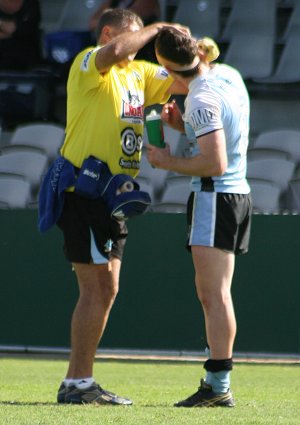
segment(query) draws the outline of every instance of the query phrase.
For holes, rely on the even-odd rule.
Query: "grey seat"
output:
[[[287,205],[288,209],[292,212],[300,212],[300,178],[295,178],[290,181],[289,184],[286,197],[287,201]]]
[[[58,29],[63,30],[88,31],[88,23],[91,16],[95,11],[101,4],[104,0],[66,0],[63,8],[59,18]]]
[[[284,46],[283,50],[279,59],[278,64],[273,74],[267,78],[259,79],[258,78],[258,82],[267,83],[291,83],[300,81],[300,33],[298,34],[295,33],[288,38]]]
[[[173,22],[178,22],[189,27],[194,37],[199,38],[206,36],[217,38],[220,31],[220,12],[221,0],[181,0],[175,13],[173,18]]]
[[[17,127],[12,136],[10,141],[10,145],[19,146],[27,146],[42,149],[51,161],[57,157],[60,148],[64,140],[65,131],[64,133],[64,127],[54,124],[45,123],[47,124],[32,124],[20,126]]]
[[[189,176],[174,175],[170,175],[166,180],[165,187],[161,197],[160,201],[155,204],[152,208],[153,212],[172,213],[186,213],[186,207],[188,198],[191,191],[189,186],[190,180]]]
[[[258,135],[253,144],[253,148],[269,148],[281,150],[289,153],[291,157],[296,163],[300,162],[300,131],[296,130],[282,129],[283,130],[279,130],[269,131],[263,132]]]
[[[253,212],[260,213],[277,213],[281,210],[280,203],[280,199],[281,189],[277,185],[270,181],[262,179],[252,178],[248,178],[248,181],[251,188],[251,193],[253,204]]]
[[[26,208],[31,200],[31,190],[30,183],[21,176],[12,175],[8,175],[0,173],[0,208]]]
[[[241,33],[233,38],[230,42],[224,57],[224,62],[238,69],[244,79],[256,79],[269,77],[272,73],[274,64],[274,36],[267,34],[260,35],[255,33]]]
[[[222,41],[229,41],[244,34],[259,35],[267,35],[274,38],[276,25],[276,0],[234,0],[231,12],[227,20],[222,36]],[[240,49],[243,49],[244,45],[240,43]]]
[[[287,188],[289,180],[292,178],[296,166],[295,162],[287,159],[277,158],[259,158],[257,159],[249,160],[247,164],[247,178],[255,178],[267,180],[276,184],[282,192]]]
[[[21,175],[27,180],[30,185],[33,196],[38,190],[39,186],[41,182],[42,176],[45,173],[48,161],[47,156],[41,153],[35,152],[13,152],[0,156],[0,173],[15,174]]]
[[[292,12],[285,30],[282,39],[284,41],[288,40],[288,38],[295,35],[298,36],[300,35],[300,3],[296,1],[292,11]]]

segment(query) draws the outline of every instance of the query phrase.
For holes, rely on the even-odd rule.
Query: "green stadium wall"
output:
[[[169,214],[149,213],[128,222],[129,235],[121,273],[120,290],[101,344],[101,348],[120,349],[149,350],[201,351],[205,346],[204,320],[194,287],[194,276],[191,257],[184,247],[186,238],[186,218],[184,214]],[[0,210],[1,233],[0,252],[1,257],[0,346],[69,348],[69,328],[71,316],[78,294],[74,273],[62,254],[62,237],[57,227],[41,235],[37,229],[37,210],[24,210]],[[254,215],[253,220],[250,249],[248,254],[237,258],[232,291],[238,324],[235,352],[249,353],[300,354],[300,331],[299,327],[300,309],[300,216],[295,215],[277,216]]]

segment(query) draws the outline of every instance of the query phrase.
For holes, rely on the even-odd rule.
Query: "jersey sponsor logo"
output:
[[[142,147],[142,144],[143,140],[141,135],[136,135],[132,128],[128,127],[122,131],[121,136],[122,150],[127,156],[131,156],[135,154],[136,152],[140,152]]]
[[[161,67],[158,67],[158,68],[155,78],[159,79],[160,80],[165,80],[168,76],[169,75],[165,68]]]
[[[85,72],[88,71],[89,65],[89,61],[91,56],[95,51],[99,50],[100,47],[96,47],[98,48],[93,49],[88,52],[87,53],[84,57],[81,63],[80,69]]]
[[[204,109],[199,109],[192,112],[191,115],[191,119],[193,123],[193,127],[195,128],[199,126],[206,125],[210,123],[216,122],[217,118],[217,114],[212,110],[211,109],[203,108]]]
[[[127,95],[128,95],[128,99],[124,100],[123,98],[122,102],[122,106],[121,119],[129,120],[132,122],[139,123],[143,120],[144,112],[144,108],[140,101],[139,96],[134,94],[133,96],[130,91],[131,90],[128,90]]]
[[[124,158],[120,158],[120,159],[119,163],[120,167],[127,169],[140,169],[140,165],[139,161],[135,160],[129,160]]]

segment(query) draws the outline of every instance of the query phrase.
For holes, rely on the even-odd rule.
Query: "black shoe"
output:
[[[179,407],[215,407],[219,406],[224,407],[234,407],[234,400],[231,391],[229,390],[225,393],[220,393],[218,394],[213,392],[211,385],[206,384],[202,378],[201,384],[197,392],[191,396],[184,400],[178,402],[173,405]]]
[[[58,403],[75,404],[87,404],[91,403],[100,404],[125,405],[131,405],[132,401],[128,399],[120,397],[112,393],[101,388],[98,384],[94,383],[88,388],[84,389],[79,389],[75,386],[71,386],[67,387],[62,383],[58,391],[57,400]]]
[[[65,403],[65,396],[67,392],[67,388],[63,381],[59,388],[57,395],[57,403]]]

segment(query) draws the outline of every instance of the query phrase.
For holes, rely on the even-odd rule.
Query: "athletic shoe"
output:
[[[63,381],[59,388],[57,395],[57,402],[60,403],[65,403],[65,396],[67,392],[68,389],[67,388]]]
[[[98,384],[94,383],[89,387],[85,389],[79,389],[75,386],[71,386],[67,387],[62,383],[58,391],[57,400],[58,403],[75,404],[87,404],[91,403],[100,404],[125,405],[131,405],[132,401],[126,398],[120,397],[115,394],[105,390],[101,388]]]
[[[224,407],[234,407],[234,400],[231,391],[229,390],[225,393],[220,393],[218,394],[213,392],[211,385],[206,384],[202,378],[201,384],[197,392],[191,396],[184,400],[178,402],[173,405],[179,407],[215,407],[219,406]]]

